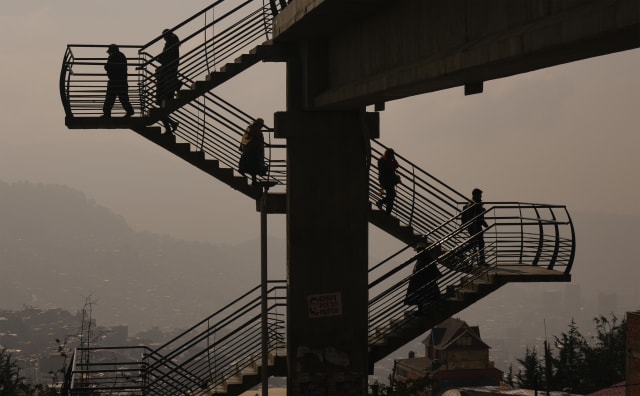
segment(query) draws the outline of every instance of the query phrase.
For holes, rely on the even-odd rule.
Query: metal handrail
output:
[[[218,0],[213,4],[191,17],[169,29],[180,38],[180,56],[178,60],[182,86],[190,86],[194,81],[205,80],[210,73],[221,65],[228,63],[248,48],[269,40],[272,28],[268,10],[260,0]],[[157,87],[155,77],[159,66],[158,58],[163,49],[162,35],[159,35],[140,48],[140,56],[143,60],[140,65],[141,85],[140,83],[141,95],[146,99],[143,103],[142,113],[146,116],[152,108],[158,107],[156,96]],[[206,19],[211,13],[211,21]]]
[[[486,273],[494,273],[502,266],[543,266],[567,274],[571,269],[575,254],[575,234],[573,224],[565,206],[515,203],[485,203],[487,208],[483,215],[489,226],[480,232],[485,241],[484,255],[488,267],[478,267],[480,252],[474,249],[470,242],[475,235],[468,235],[467,224],[460,224],[459,218],[455,217],[441,226],[442,230],[449,229],[456,230],[441,237],[441,230],[435,230],[425,236],[432,244],[426,248],[433,258],[441,276],[423,288],[437,287],[443,295],[452,295],[456,290],[466,287]],[[372,268],[370,279],[369,329],[370,345],[380,341],[385,335],[378,330],[386,326],[392,332],[394,324],[401,326],[400,318],[413,309],[405,304],[407,288],[417,256],[409,249],[405,248],[400,253]],[[436,304],[437,300],[426,300],[423,304],[427,307]]]
[[[440,273],[438,279],[421,287],[428,288],[437,287],[443,296],[448,297],[488,274],[495,273],[503,266],[541,266],[567,274],[571,269],[575,252],[575,234],[572,222],[565,206],[523,203],[487,203],[483,216],[489,226],[480,232],[485,241],[484,255],[487,267],[477,266],[480,252],[469,243],[477,235],[469,235],[466,229],[468,224],[461,224],[457,215],[426,236],[431,242],[427,249]],[[160,395],[171,395],[189,392],[200,394],[214,389],[246,368],[253,367],[262,354],[260,341],[261,327],[259,287],[256,287],[153,351],[146,351],[143,369],[137,382],[146,384],[145,391]],[[413,266],[418,256],[408,245],[369,270],[369,345],[375,344],[404,324],[399,319],[416,308],[405,304],[408,284],[413,274]],[[276,311],[286,305],[286,281],[272,281],[273,286],[269,291],[269,313],[270,351],[277,352],[287,342],[284,330],[285,317]],[[73,370],[83,378],[100,371],[106,377],[110,369],[97,365]],[[423,306],[436,309],[437,299],[423,300]],[[455,229],[450,233],[438,238],[444,229]],[[105,385],[92,379],[91,383],[99,387]],[[113,384],[113,379],[103,383]]]
[[[189,143],[193,150],[205,153],[205,159],[215,159],[222,165],[239,173],[239,161],[241,153],[239,149],[239,143],[247,125],[254,121],[250,115],[226,101],[219,96],[209,92],[197,100],[190,103],[177,110],[172,114],[171,119],[179,122],[179,127],[174,133],[178,141]],[[277,192],[277,187],[286,188],[286,146],[277,142],[272,128],[265,124],[263,131],[265,138],[265,162],[267,166],[267,175],[257,177],[257,181],[268,180],[276,183],[276,189],[271,192]]]
[[[85,394],[93,389],[107,389],[112,392],[141,392],[143,388],[142,378],[140,373],[144,371],[145,361],[139,357],[152,349],[146,346],[133,346],[129,347],[84,347],[75,349],[70,366],[70,372],[65,379],[65,385],[68,389],[70,395]],[[89,363],[81,360],[80,356],[93,356]],[[88,353],[83,355],[83,351]]]
[[[233,302],[155,350],[150,356],[162,356],[147,368],[148,389],[153,394],[165,394],[172,381],[179,383],[197,394],[199,388],[213,389],[241,370],[249,367],[257,361],[262,352],[260,343],[261,325],[259,287],[256,287]],[[275,354],[284,337],[283,316],[277,312],[286,302],[284,295],[286,291],[283,281],[270,281],[272,285],[268,292],[269,310],[269,350]],[[166,362],[175,362],[180,372],[189,373],[188,377],[179,375],[177,379],[173,374],[176,370],[166,371]],[[213,364],[216,368],[215,372],[210,372]]]
[[[179,59],[181,80],[185,84],[189,82],[206,79],[211,70],[231,60],[249,47],[254,46],[270,38],[272,27],[270,12],[264,2],[259,0],[219,0],[170,29],[182,39],[180,43],[181,55]],[[60,96],[66,116],[70,118],[75,117],[99,116],[106,89],[107,76],[102,67],[107,59],[104,55],[107,45],[80,44],[72,44],[67,46],[63,60],[59,84]],[[145,117],[150,109],[158,106],[156,99],[156,73],[159,66],[158,57],[163,50],[162,35],[160,34],[144,45],[119,45],[130,62],[129,85],[136,88],[130,88],[130,94],[135,110]],[[78,58],[73,49],[83,49],[83,52],[91,51],[91,55]],[[94,66],[89,73],[79,70],[82,66]],[[103,49],[101,53],[90,49]],[[137,53],[131,53],[130,49],[135,49]],[[212,19],[207,21],[210,12]]]
[[[108,81],[104,66],[107,60],[106,51],[109,45],[69,44],[66,49],[60,75],[59,85],[61,101],[67,118],[82,117],[97,117],[103,114],[102,110]],[[139,74],[131,72],[139,66],[141,61],[138,56],[139,45],[123,45],[119,47],[128,60],[128,74],[129,96],[131,103],[137,112],[142,106],[142,95],[137,88],[139,80]],[[114,116],[124,115],[124,112],[118,104],[114,109]]]
[[[194,395],[213,390],[231,377],[259,362],[262,351],[261,338],[261,304],[260,287],[256,287],[154,350],[147,347],[99,347],[85,348],[93,357],[91,362],[80,362],[81,354],[75,354],[72,364],[70,395],[80,394],[88,389],[95,393],[116,391],[129,392],[141,392],[136,394],[171,395],[188,393]],[[269,312],[268,319],[269,350],[272,355],[277,356],[285,339],[285,324],[284,313],[279,312],[286,303],[286,289],[284,281],[269,281],[271,286],[268,292]],[[97,351],[113,351],[108,359],[99,359]]]
[[[397,172],[402,182],[396,186],[396,197],[391,215],[399,220],[401,224],[409,225],[417,236],[430,234],[430,238],[442,237],[454,231],[457,225],[448,221],[459,215],[463,205],[469,201],[465,196],[440,180],[422,169],[401,155],[396,151],[395,155],[399,165]],[[372,205],[382,198],[378,178],[378,168],[377,161],[389,147],[376,140],[371,140],[371,156],[369,176],[369,199]]]
[[[575,234],[570,216],[564,206],[518,203],[486,203],[485,217],[490,226],[483,230],[487,268],[474,267],[481,252],[470,248],[470,236],[459,219],[461,209],[467,198],[397,153],[400,165],[398,172],[405,182],[399,186],[393,215],[430,243],[427,249],[434,257],[441,274],[436,286],[445,293],[464,287],[484,274],[504,265],[544,266],[569,274],[575,254]],[[81,362],[79,357],[73,359],[71,389],[82,389],[85,385],[127,391],[139,390],[159,395],[181,393],[202,394],[217,387],[229,378],[258,361],[261,354],[259,300],[256,287],[212,315],[155,350],[145,349],[141,360],[122,360],[115,369],[113,362]],[[218,66],[257,41],[263,33],[268,40],[271,28],[264,3],[255,11],[243,14],[239,12],[257,1],[221,0],[171,29],[185,38],[181,41],[180,81],[189,86],[209,75]],[[170,118],[181,123],[175,137],[236,172],[239,158],[238,143],[246,126],[254,118],[210,91],[172,113]],[[59,84],[61,99],[67,117],[100,115],[106,88],[106,74],[103,69],[106,46],[88,45],[69,45],[64,55]],[[370,269],[369,341],[372,345],[384,335],[377,330],[389,325],[413,308],[403,304],[415,257],[410,245]],[[155,101],[157,57],[161,50],[159,36],[143,46],[121,46],[137,73],[130,74],[129,82],[139,88],[130,93],[133,105],[144,114],[157,105]],[[269,351],[277,352],[285,341],[284,316],[277,311],[286,304],[284,285],[270,288]],[[286,166],[283,145],[273,143],[272,129],[267,127],[269,178],[286,187]],[[372,204],[379,199],[376,161],[370,161],[369,198]],[[374,139],[371,143],[371,158],[377,158],[388,148]],[[206,18],[202,27],[197,21],[200,16]],[[207,31],[215,27],[216,31],[208,38]],[[212,22],[205,21],[209,11],[212,15]]]
[[[240,157],[239,144],[246,126],[254,120],[250,115],[211,91],[174,112],[169,118],[173,121],[179,121],[180,127],[174,132],[178,142],[188,142],[194,150],[204,152],[206,159],[217,159],[222,165],[237,171]],[[67,117],[82,116],[96,117],[102,114],[102,106],[106,92],[106,73],[103,66],[106,61],[106,46],[98,45],[68,45],[60,78],[61,98]],[[269,180],[283,187],[286,181],[284,144],[280,144],[275,140],[272,128],[265,126],[264,131],[266,144],[265,159],[268,171],[267,175],[257,177],[261,181]],[[137,76],[129,74],[130,98],[137,112],[142,105],[145,94],[131,89]],[[129,56],[137,56],[139,46],[120,47],[123,52],[129,51]],[[114,117],[124,113],[119,106],[114,106]],[[130,71],[140,60],[129,62]],[[185,81],[189,81],[186,76],[180,76]]]

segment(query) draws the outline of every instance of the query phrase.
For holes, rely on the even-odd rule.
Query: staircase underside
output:
[[[412,227],[400,224],[399,220],[391,215],[387,215],[384,211],[385,210],[371,209],[369,211],[369,222],[394,237],[408,245],[415,243],[421,236],[413,232]]]
[[[524,265],[512,264],[514,265],[498,265],[495,271],[495,276],[497,280],[503,284],[511,282],[571,282],[571,274],[538,266]]]
[[[513,282],[570,282],[571,276],[562,272],[539,267],[513,264],[515,265],[503,265],[493,268],[488,273],[477,279],[469,286],[455,290],[447,291],[440,300],[428,306],[422,314],[414,310],[405,311],[403,317],[394,319],[389,328],[377,330],[380,332],[379,341],[369,345],[369,355],[370,373],[372,373],[374,363],[382,359],[412,340],[420,336],[441,322],[461,311],[508,283]]]

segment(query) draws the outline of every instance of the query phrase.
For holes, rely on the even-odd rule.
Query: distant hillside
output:
[[[94,311],[100,325],[128,324],[133,331],[145,330],[155,326],[169,329],[193,324],[259,283],[259,240],[246,241],[236,247],[180,240],[173,237],[131,230],[124,218],[86,198],[81,192],[65,186],[24,183],[0,184],[0,308],[15,309],[25,305],[33,305],[41,308],[58,307],[73,311],[81,307],[85,297],[91,295],[97,302]],[[577,256],[572,273],[573,283],[580,283],[583,297],[593,299],[600,290],[638,296],[640,271],[635,248],[640,238],[640,218],[593,213],[572,213],[577,235]],[[269,273],[271,279],[283,279],[285,266],[285,241],[269,239]],[[493,296],[504,296],[507,307],[519,290],[514,285]],[[564,286],[555,284],[541,285],[524,284],[522,288],[533,291],[542,288],[558,288]],[[371,243],[377,246],[398,245],[377,237]]]
[[[238,247],[184,241],[167,236],[136,232],[130,228],[122,217],[86,198],[82,193],[64,186],[23,183],[0,183],[0,308],[15,309],[27,304],[42,308],[59,307],[71,310],[81,307],[85,296],[91,295],[97,302],[94,312],[101,324],[127,324],[135,331],[157,326],[171,328],[193,324],[259,282],[259,241]],[[277,246],[269,251],[275,256],[269,259],[280,268],[285,267],[282,252],[284,241],[273,241]]]

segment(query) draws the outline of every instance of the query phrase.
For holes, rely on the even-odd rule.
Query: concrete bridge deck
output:
[[[537,0],[501,1],[357,0],[294,0],[274,20],[274,40],[305,43],[302,63],[309,67],[307,106],[311,108],[332,109],[374,104],[458,86],[466,86],[476,92],[482,89],[482,82],[552,66],[640,47],[640,2],[633,0],[561,1]]]

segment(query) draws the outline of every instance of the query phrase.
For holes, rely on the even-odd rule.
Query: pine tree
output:
[[[585,350],[586,367],[585,372],[585,386],[590,392],[607,387],[625,379],[626,320],[618,324],[618,318],[613,314],[610,320],[603,316],[594,318],[596,326],[595,344]]]
[[[554,387],[555,383],[555,377],[553,367],[553,355],[550,349],[550,345],[545,338],[544,344],[544,348],[545,352],[544,357],[544,367],[545,389],[546,391],[550,391]]]
[[[590,345],[578,329],[573,319],[570,324],[568,332],[564,333],[559,337],[554,336],[556,356],[545,340],[545,347],[544,366],[540,362],[535,347],[531,350],[527,347],[526,356],[517,361],[524,366],[524,372],[519,372],[517,376],[520,387],[532,389],[558,391],[567,391],[580,394],[588,394],[607,387],[623,380],[625,376],[626,320],[618,324],[618,320],[613,314],[610,320],[602,316],[593,319],[596,324],[596,334],[593,338],[594,342]]]
[[[513,364],[510,364],[509,367],[508,372],[505,379],[505,383],[511,387],[515,387],[514,375],[513,370]]]
[[[11,354],[7,353],[4,349],[0,349],[0,396],[15,396],[21,394],[21,390],[24,379],[20,375],[20,369],[15,360],[13,360]]]
[[[580,332],[579,332],[574,320],[572,319],[567,333],[563,333],[560,337],[555,336],[555,345],[558,351],[558,356],[550,358],[554,369],[554,374],[552,383],[555,389],[577,393],[584,393],[585,381],[583,375],[585,368],[585,351],[588,345]]]
[[[525,357],[517,360],[524,368],[524,373],[521,369],[516,376],[519,387],[530,389],[542,389],[543,384],[543,368],[540,362],[535,345],[532,349],[526,348]]]

